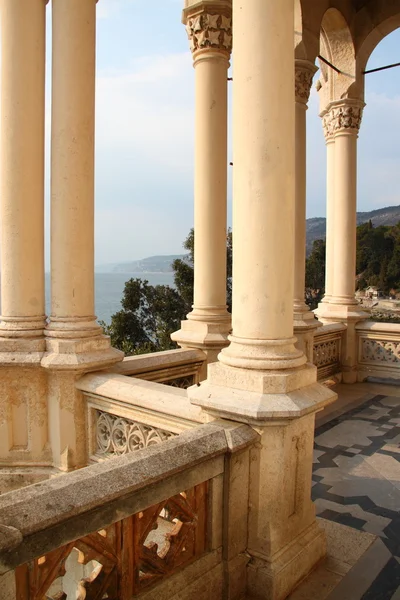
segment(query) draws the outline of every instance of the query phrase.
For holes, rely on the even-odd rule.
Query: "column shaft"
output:
[[[51,224],[51,329],[80,329],[85,322],[88,329],[96,328],[94,312],[94,137],[95,115],[95,28],[96,0],[53,0],[53,74],[52,97]]]
[[[1,197],[1,316],[0,337],[34,337],[41,334],[45,324],[44,265],[44,126],[45,102],[45,0],[1,0],[1,48],[2,64],[1,87],[1,117],[2,129],[0,191]]]
[[[234,4],[235,39],[234,107],[233,117],[234,129],[234,184],[233,225],[235,250],[233,269],[234,284],[233,293],[233,328],[235,336],[247,339],[274,339],[291,338],[293,331],[292,321],[294,229],[294,83],[293,50],[290,42],[293,32],[288,26],[292,0],[282,0],[276,8],[264,0],[252,0],[245,11],[240,1]],[[276,32],[279,32],[280,43],[276,45]]]
[[[297,339],[296,347],[304,352],[308,360],[312,363],[314,331],[318,325],[313,313],[305,302],[305,278],[306,256],[306,194],[307,146],[306,142],[307,134],[306,111],[313,78],[317,67],[311,62],[298,59],[295,62],[295,191],[295,219],[294,282],[294,333]]]
[[[291,0],[275,3],[257,0],[245,3],[238,0],[234,4],[235,39],[234,110],[233,116],[234,156],[233,240],[234,248],[233,271],[233,333],[230,346],[221,353],[220,360],[228,365],[259,369],[282,368],[301,363],[304,358],[301,352],[294,349],[293,327],[294,255],[295,133],[295,89],[292,39],[293,35],[292,19],[293,5]]]
[[[296,102],[295,133],[296,178],[295,201],[295,257],[294,280],[294,313],[304,313],[307,309],[304,298],[305,290],[305,271],[306,249],[306,115],[307,105],[300,102]]]
[[[329,302],[333,292],[334,268],[335,257],[334,252],[335,226],[335,141],[333,137],[328,137],[326,142],[327,162],[327,180],[326,213],[326,264],[325,287],[325,293],[323,302]]]
[[[335,183],[335,230],[334,255],[336,264],[334,269],[332,302],[336,304],[357,304],[355,297],[356,251],[356,234],[357,172],[357,135],[353,132],[340,132],[335,137],[335,170],[336,174]]]
[[[195,167],[195,216],[194,220],[195,240],[194,262],[195,266],[194,281],[194,307],[190,318],[197,319],[215,317],[221,312],[226,316],[226,262],[227,184],[227,71],[229,64],[227,56],[208,51],[201,54],[195,61],[196,85]]]

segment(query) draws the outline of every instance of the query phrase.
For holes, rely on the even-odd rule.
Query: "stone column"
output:
[[[1,46],[2,62],[1,95],[2,134],[1,153],[1,308],[0,337],[12,340],[26,340],[31,351],[43,351],[43,330],[45,326],[44,271],[44,147],[45,81],[45,0],[1,0]]]
[[[331,125],[331,121],[328,115],[323,113],[322,115],[324,132],[326,141],[327,165],[326,213],[326,264],[325,287],[325,294],[322,303],[329,303],[333,292],[334,262],[335,262],[334,251],[335,223],[334,219],[335,213],[335,142],[334,133]],[[318,309],[318,316],[323,323],[324,320],[324,312],[323,307]]]
[[[4,460],[7,465],[45,465],[49,460],[46,450],[47,437],[46,380],[39,364],[45,348],[43,333],[45,325],[44,264],[44,129],[45,107],[45,0],[1,0],[1,159],[0,164],[1,292],[0,343],[0,465]]]
[[[81,464],[84,459],[85,441],[78,428],[84,426],[83,406],[73,385],[77,374],[107,367],[122,358],[122,354],[111,348],[109,338],[103,335],[94,313],[94,161],[96,0],[53,0],[52,9],[53,21],[51,177],[51,309],[50,322],[46,330],[47,350],[42,362],[43,366],[53,371],[49,379],[52,446],[55,463],[63,468],[72,468]]]
[[[309,362],[313,360],[313,344],[314,332],[319,324],[305,302],[305,274],[306,252],[306,168],[307,164],[306,157],[306,111],[313,78],[317,68],[314,64],[308,61],[297,59],[295,63],[295,199],[295,254],[294,277],[294,333],[297,339],[297,347],[305,353]]]
[[[329,164],[334,167],[334,175],[328,171],[328,184],[330,192],[328,196],[327,227],[327,296],[319,306],[317,312],[319,319],[327,323],[343,322],[348,325],[343,341],[342,356],[342,374],[344,383],[354,383],[357,379],[357,344],[355,328],[356,323],[369,316],[361,308],[355,297],[356,255],[356,245],[357,177],[357,140],[361,122],[364,103],[353,99],[345,99],[330,103],[322,115],[327,142]]]
[[[334,247],[334,262],[333,287],[330,304],[347,307],[349,312],[358,304],[355,298],[356,252],[356,241],[357,181],[357,140],[362,116],[363,104],[348,99],[334,104],[330,111],[335,137],[335,201],[334,234],[335,238]]]
[[[195,148],[194,217],[194,300],[193,309],[181,326],[181,330],[173,334],[172,338],[182,347],[197,348],[205,351],[209,362],[214,362],[220,350],[228,344],[227,337],[232,325],[226,302],[226,279],[227,275],[226,254],[227,219],[227,75],[232,44],[231,2],[224,0],[214,2],[200,2],[186,9],[183,16],[194,60],[196,88]]]
[[[314,421],[315,413],[337,397],[332,391],[316,383],[316,368],[308,363],[304,353],[295,348],[293,332],[295,188],[295,88],[293,54],[294,2],[289,0],[233,0],[235,36],[233,140],[234,150],[233,242],[234,246],[233,283],[233,329],[230,346],[222,350],[217,363],[209,365],[208,380],[188,390],[190,399],[210,414],[252,424],[261,436],[251,458],[251,478],[249,498],[249,529],[247,551],[252,558],[248,566],[247,595],[253,598],[279,600],[286,598],[295,585],[309,572],[325,553],[325,539],[316,522],[314,506],[311,501],[311,479]]]

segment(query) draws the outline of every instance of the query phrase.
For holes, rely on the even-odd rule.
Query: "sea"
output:
[[[111,321],[111,316],[121,309],[121,301],[126,281],[132,278],[140,278],[147,281],[152,285],[167,285],[174,286],[173,276],[173,272],[159,273],[147,273],[141,272],[139,273],[95,273],[95,307],[98,320],[105,321],[108,325]],[[50,275],[46,273],[46,314],[50,314]]]

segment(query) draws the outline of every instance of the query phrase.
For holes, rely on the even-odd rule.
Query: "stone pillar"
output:
[[[330,103],[322,114],[328,150],[328,165],[332,168],[328,171],[327,250],[327,292],[323,302],[319,305],[317,312],[319,319],[326,323],[343,322],[347,324],[347,328],[343,346],[342,359],[343,382],[354,383],[357,379],[357,350],[355,328],[356,323],[368,316],[361,308],[355,297],[356,257],[356,245],[357,177],[357,140],[361,122],[364,103],[353,99],[345,99]]]
[[[1,292],[0,343],[0,465],[49,465],[47,448],[46,379],[39,365],[45,348],[43,333],[46,322],[44,284],[44,129],[45,107],[45,0],[1,0],[1,159],[0,164]]]
[[[335,221],[334,222],[335,209],[335,140],[329,118],[324,115],[323,118],[324,131],[326,142],[327,164],[327,178],[326,201],[326,264],[325,287],[325,294],[322,303],[329,303],[332,296],[333,290],[334,264],[334,251]],[[321,311],[320,319],[323,321],[323,309]]]
[[[297,59],[295,63],[295,199],[295,254],[294,277],[294,333],[297,339],[296,346],[304,352],[309,362],[313,360],[313,346],[314,332],[319,324],[314,315],[305,302],[305,274],[306,252],[306,121],[307,106],[313,78],[317,68],[314,64],[308,61]]]
[[[325,554],[325,539],[316,522],[314,506],[311,500],[311,474],[315,413],[337,397],[332,391],[316,383],[316,368],[308,363],[304,353],[295,348],[293,333],[295,192],[295,89],[293,55],[293,37],[294,5],[292,0],[233,0],[235,38],[233,139],[234,143],[233,252],[233,329],[230,346],[222,350],[217,363],[209,365],[208,380],[188,390],[190,400],[212,415],[252,424],[260,435],[260,442],[252,452],[249,503],[249,529],[247,551],[252,558],[248,566],[247,596],[257,599],[282,600]]]
[[[17,2],[10,0],[1,0],[1,51],[2,57],[1,102],[2,125],[1,162],[1,307],[0,337],[12,340],[26,340],[31,351],[42,351],[45,322],[44,278],[44,140],[45,48],[45,0],[24,0]]]
[[[109,338],[103,335],[94,313],[94,164],[96,0],[53,0],[52,9],[53,20],[51,176],[51,309],[50,322],[46,330],[46,353],[42,361],[43,366],[54,371],[50,377],[49,410],[51,417],[50,429],[54,440],[63,440],[52,445],[55,464],[65,469],[80,466],[85,459],[83,455],[84,440],[77,438],[82,417],[76,409],[80,404],[74,382],[78,374],[107,367],[121,359],[123,354],[111,348]]]
[[[226,0],[215,0],[215,2],[197,2],[194,6],[185,9],[183,17],[190,42],[195,68],[196,94],[195,144],[194,223],[194,305],[186,321],[182,322],[180,330],[171,336],[182,347],[201,349],[205,351],[209,362],[214,362],[221,349],[228,344],[227,337],[232,325],[226,302],[226,280],[227,276],[226,253],[227,219],[227,75],[232,44],[231,2]]]

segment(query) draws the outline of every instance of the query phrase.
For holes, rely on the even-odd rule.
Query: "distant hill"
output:
[[[165,255],[163,256],[154,256],[145,258],[140,260],[123,263],[117,263],[105,265],[100,265],[96,266],[96,272],[103,273],[123,273],[130,274],[163,273],[167,273],[172,272],[172,262],[176,259],[180,258],[183,259],[185,255]]]
[[[186,255],[162,255],[160,256],[153,256],[135,261],[96,266],[96,272],[101,273],[116,273],[135,274],[158,273],[167,273],[172,272],[172,262],[176,259],[184,259]],[[358,225],[371,220],[375,226],[384,225],[396,225],[400,220],[400,206],[391,206],[369,212],[363,212],[357,213],[357,223]],[[307,246],[307,255],[311,252],[314,240],[326,238],[326,218],[308,218],[306,224]]]
[[[400,220],[400,206],[391,206],[369,212],[363,212],[357,213],[357,226],[370,220],[371,220],[374,226],[385,225],[396,225]],[[311,218],[306,221],[307,249],[307,255],[311,252],[314,240],[326,238],[326,218]]]

